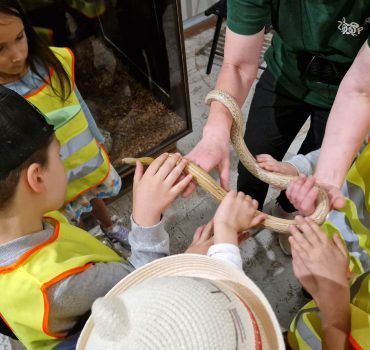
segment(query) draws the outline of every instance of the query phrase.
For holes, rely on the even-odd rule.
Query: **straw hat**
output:
[[[97,300],[93,305],[92,314],[81,333],[76,350],[106,350],[131,349],[144,350],[148,349],[175,350],[180,349],[187,350],[270,349],[277,350],[285,348],[278,322],[270,305],[261,291],[246,275],[229,264],[210,257],[193,254],[180,254],[157,260],[138,269],[119,282],[105,297]]]

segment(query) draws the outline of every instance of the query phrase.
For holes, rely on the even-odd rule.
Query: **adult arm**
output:
[[[228,5],[228,27],[226,31],[226,36],[224,52],[224,61],[219,74],[215,88],[227,92],[236,99],[241,108],[256,77],[259,63],[259,57],[263,43],[264,27],[270,15],[269,11],[270,7],[265,0],[243,1],[229,0]],[[216,167],[220,175],[221,185],[228,190],[229,185],[229,149],[230,131],[233,119],[224,106],[218,102],[212,102],[207,123],[204,128],[202,139],[186,157],[208,171]]]
[[[338,189],[337,196],[341,196],[339,190],[343,183],[348,170],[370,128],[370,51],[369,44],[365,43],[359,52],[354,62],[341,83],[334,103],[330,113],[322,146],[318,164],[315,173],[315,177],[318,183],[329,185],[333,186]]]

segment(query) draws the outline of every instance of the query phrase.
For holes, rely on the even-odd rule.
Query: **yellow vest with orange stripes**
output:
[[[67,204],[81,195],[104,182],[109,173],[110,165],[108,156],[102,147],[96,141],[89,128],[88,122],[77,97],[74,91],[75,84],[74,77],[74,58],[73,54],[69,49],[63,48],[51,48],[56,57],[59,59],[68,75],[71,77],[71,87],[72,91],[66,102],[54,94],[50,83],[45,83],[38,89],[24,97],[37,107],[42,112],[46,115],[49,122],[54,125],[56,137],[61,145],[61,154],[68,180],[68,184],[65,204]],[[52,83],[54,87],[60,88],[59,82],[54,72],[51,72]]]
[[[1,293],[0,304],[0,316],[21,342],[30,350],[49,350],[55,347],[67,334],[53,334],[49,329],[49,304],[47,292],[49,288],[64,279],[87,270],[96,262],[118,262],[123,260],[116,253],[86,232],[68,223],[64,217],[63,222],[50,217],[46,219],[54,225],[54,233],[49,239],[23,254],[16,262],[8,266],[0,267],[0,289]]]

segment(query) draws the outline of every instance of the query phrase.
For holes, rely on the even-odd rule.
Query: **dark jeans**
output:
[[[251,104],[244,137],[245,142],[252,155],[265,154],[269,154],[276,159],[281,161],[299,131],[308,118],[311,117],[311,124],[307,135],[298,153],[306,154],[321,147],[327,120],[329,114],[329,110],[311,105],[295,97],[285,90],[276,80],[267,69],[262,75],[256,87],[255,93]],[[262,209],[268,189],[268,185],[260,181],[247,171],[241,163],[238,164],[238,181],[237,183],[238,191],[242,191],[258,201],[260,210]],[[283,191],[279,196],[278,201],[285,210],[291,212],[294,208],[287,199]]]

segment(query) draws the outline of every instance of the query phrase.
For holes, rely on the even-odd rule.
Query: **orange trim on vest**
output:
[[[110,173],[110,165],[107,173],[97,184],[82,191],[77,194],[69,200],[63,204],[66,205],[69,203],[70,203],[75,200],[82,195],[87,192],[94,188],[96,188],[100,185],[106,180]],[[96,141],[99,146],[101,151],[107,158],[108,164],[111,164],[109,156],[104,146]]]
[[[56,220],[52,218],[48,218],[50,219],[55,223],[53,235],[46,241],[36,246],[28,251],[24,254],[14,263],[10,265],[4,267],[0,267],[0,273],[7,273],[11,272],[19,267],[33,254],[47,245],[51,243],[56,240],[59,234],[60,227],[60,223]]]
[[[66,337],[68,333],[59,334],[55,334],[49,331],[48,326],[50,310],[49,300],[47,294],[47,289],[51,286],[68,277],[74,274],[80,273],[86,270],[92,266],[92,263],[88,263],[88,264],[65,271],[51,280],[46,283],[41,287],[41,291],[43,295],[44,303],[44,309],[43,326],[42,326],[44,333],[49,336],[54,337],[60,339]]]
[[[49,71],[50,76],[39,88],[34,91],[29,93],[24,96],[25,99],[28,99],[38,94],[39,93],[48,86],[49,86],[52,78],[54,74],[54,70],[52,69],[50,69],[50,73]]]
[[[352,336],[351,334],[349,337],[349,339],[350,343],[353,349],[358,350],[364,350],[357,342]]]

